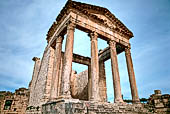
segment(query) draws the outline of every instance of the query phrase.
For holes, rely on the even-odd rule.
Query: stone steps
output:
[[[77,102],[70,100],[60,100],[62,101],[57,101],[45,104],[42,107],[42,113],[45,114],[151,114],[153,113],[149,113],[147,109],[145,108],[140,104],[135,104],[119,103],[120,104],[116,103],[99,102],[81,101],[75,101]]]

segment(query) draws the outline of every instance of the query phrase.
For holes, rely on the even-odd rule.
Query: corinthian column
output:
[[[133,103],[139,103],[140,101],[138,95],[137,87],[136,82],[135,75],[134,71],[133,66],[131,55],[130,48],[125,48],[125,53],[127,65],[129,77],[129,79],[131,90],[132,99]]]
[[[98,101],[100,99],[99,96],[99,84],[98,86],[99,82],[99,68],[98,53],[98,49],[97,38],[98,36],[96,32],[92,33],[89,34],[91,39],[91,81],[90,79],[91,83],[91,88],[92,86],[91,90],[90,99],[92,101]]]
[[[58,82],[59,78],[59,73],[61,61],[61,56],[62,46],[63,36],[58,36],[56,40],[55,55],[54,65],[53,74],[52,81],[51,90],[50,99],[53,100],[51,99],[56,99],[58,95],[57,93],[58,91],[58,86],[57,88],[59,81]]]
[[[114,92],[114,102],[116,103],[123,102],[121,92],[120,79],[118,65],[117,55],[116,48],[116,42],[114,41],[109,41],[110,52],[111,58],[112,73],[113,78]]]
[[[72,60],[73,52],[74,36],[75,24],[73,23],[69,23],[67,27],[67,35],[66,44],[64,58],[63,66],[62,77],[62,81],[61,96],[63,96],[65,98],[71,98],[70,89],[70,78],[72,70]]]

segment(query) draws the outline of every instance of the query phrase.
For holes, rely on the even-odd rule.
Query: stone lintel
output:
[[[99,54],[99,61],[106,61],[111,58],[110,53],[110,47],[109,46],[107,47],[102,50],[100,50],[98,56]],[[116,45],[116,47],[117,55],[123,52],[124,50],[124,46],[120,45]]]
[[[106,48],[100,51],[98,55],[99,55],[99,61],[108,61],[106,60],[110,59],[110,49],[111,48],[107,47]]]
[[[90,63],[91,59],[89,57],[85,57],[77,54],[73,54],[73,58],[72,62],[73,62],[85,65],[90,65]],[[64,52],[62,52],[62,57],[64,57]]]

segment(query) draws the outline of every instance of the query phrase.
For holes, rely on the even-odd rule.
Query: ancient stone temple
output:
[[[46,38],[48,43],[45,49],[42,59],[36,57],[32,58],[35,63],[32,79],[29,86],[30,92],[29,106],[37,107],[41,107],[41,109],[44,114],[49,113],[55,113],[70,114],[74,113],[78,114],[93,113],[93,114],[100,113],[110,114],[111,113],[138,113],[138,112],[142,113],[147,111],[140,105],[135,77],[131,55],[131,48],[129,40],[133,37],[133,33],[117,18],[107,9],[102,7],[92,5],[68,0],[66,4],[63,8],[53,24],[49,30]],[[119,54],[123,52],[125,52],[125,57],[126,59],[132,98],[133,104],[127,104],[123,102],[121,90],[117,56]],[[89,34],[89,39],[87,39],[91,41],[91,57],[86,57],[73,53],[74,37],[74,33],[75,29],[78,29]],[[114,103],[107,103],[107,94],[105,70],[105,66],[104,62],[109,59],[111,59],[112,72],[114,93]],[[72,69],[72,62],[73,62],[89,66],[87,70],[77,74]],[[102,50],[98,51],[98,38],[107,41],[109,46]],[[66,43],[65,50],[66,51],[62,52],[62,44],[66,35]]]

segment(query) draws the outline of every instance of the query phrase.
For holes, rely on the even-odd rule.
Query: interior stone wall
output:
[[[72,71],[71,80],[71,94],[73,98],[83,100],[88,100],[88,70],[84,70],[86,71],[81,72],[78,74],[77,75],[75,71]]]

